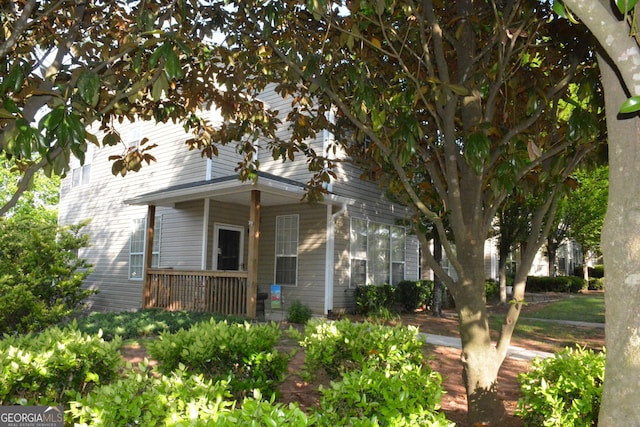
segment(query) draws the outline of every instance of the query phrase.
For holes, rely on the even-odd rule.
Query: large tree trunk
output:
[[[484,293],[484,277],[481,283],[473,283],[463,292],[457,295],[456,304],[458,311],[462,344],[461,360],[463,367],[463,377],[467,393],[468,403],[468,419],[469,425],[487,425],[498,426],[505,413],[504,404],[498,394],[497,375],[502,362],[491,340],[487,312],[482,293]]]
[[[640,407],[637,396],[640,379],[640,201],[637,185],[640,181],[640,120],[637,116],[621,120],[617,115],[620,106],[627,96],[623,91],[617,76],[608,63],[599,60],[605,95],[609,141],[609,189],[608,208],[602,233],[602,247],[606,274],[605,283],[605,298],[606,316],[605,341],[607,349],[605,379],[598,426],[640,426]]]

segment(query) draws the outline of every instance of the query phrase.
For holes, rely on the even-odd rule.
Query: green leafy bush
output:
[[[77,401],[71,402],[69,413],[74,424],[79,427],[102,426],[177,426],[202,427],[214,425],[218,427],[235,427],[239,425],[288,426],[300,426],[315,425],[313,418],[306,415],[294,404],[286,406],[273,400],[269,401],[264,400],[258,391],[253,397],[245,397],[240,406],[236,408],[236,402],[232,400],[228,382],[223,380],[215,382],[200,375],[194,375],[179,369],[173,372],[169,376],[159,375],[144,364],[137,371],[129,370],[125,378],[106,386],[99,387],[85,397],[78,397]]]
[[[294,300],[288,311],[288,316],[287,320],[291,323],[302,324],[306,324],[312,317],[312,310],[307,306],[298,300]]]
[[[604,290],[604,284],[605,286],[604,278],[590,278],[589,281],[588,289],[591,290]]]
[[[486,299],[489,300],[499,295],[499,284],[494,280],[490,279],[485,281],[485,291]]]
[[[38,334],[29,334],[18,337],[5,336],[0,342],[0,405],[11,405],[62,404],[67,401],[69,392],[86,393],[96,385],[108,382],[116,378],[122,363],[119,351],[122,342],[117,338],[107,343],[98,336],[86,335],[70,327],[65,329],[49,328]]]
[[[282,334],[278,325],[274,323],[266,324],[232,324],[212,320],[197,324],[187,330],[181,330],[175,333],[162,333],[158,340],[153,341],[146,346],[149,354],[159,362],[161,371],[166,374],[182,365],[190,372],[203,374],[214,379],[225,379],[230,377],[230,386],[233,394],[239,396],[258,387],[265,396],[276,392],[276,385],[283,380],[289,359],[275,349]]]
[[[422,360],[422,353],[423,341],[419,338],[418,329],[414,327],[399,326],[391,327],[366,322],[356,323],[346,320],[331,322],[316,320],[308,323],[305,329],[305,337],[301,344],[305,349],[305,362],[304,369],[308,376],[322,368],[332,378],[337,378],[341,372],[360,369],[367,363],[377,363],[381,367],[398,367],[405,363],[421,364]]]
[[[84,224],[61,228],[45,218],[18,216],[0,219],[0,307],[0,333],[21,333],[40,330],[48,326],[56,324],[79,309],[83,300],[95,292],[80,288],[84,279],[89,273],[90,265],[84,260],[77,257],[77,249],[88,246],[88,237],[79,233]]]
[[[554,277],[540,276],[542,277],[534,276],[528,276],[526,286],[526,290],[529,292],[578,292],[584,288],[584,281],[581,277],[571,276],[562,276]]]
[[[428,280],[415,281],[405,280],[400,282],[396,286],[395,295],[395,299],[405,311],[412,312],[421,307],[428,305],[432,295],[433,287],[433,282]]]
[[[597,426],[598,414],[600,407],[605,364],[605,354],[582,349],[567,349],[551,358],[534,360],[531,371],[519,375],[519,380],[522,396],[518,402],[517,415],[521,417],[527,426]]]
[[[168,311],[160,309],[141,309],[143,310],[114,313],[95,312],[77,319],[78,329],[88,334],[97,334],[101,329],[104,340],[110,340],[117,336],[125,340],[129,339],[156,336],[163,332],[173,333],[183,329],[187,329],[196,324],[204,321],[225,319],[231,323],[235,320],[223,316],[205,312],[173,311]],[[240,324],[245,320],[237,319]]]
[[[99,387],[84,397],[77,395],[76,400],[70,403],[69,413],[76,426],[125,426],[140,425],[144,426],[207,425],[214,423],[223,412],[229,411],[233,404],[225,381],[215,382],[200,375],[185,374],[183,370],[178,369],[167,376],[157,376],[144,365],[137,371],[130,369],[126,372],[126,377],[110,384]]]
[[[340,381],[331,382],[330,388],[320,388],[322,395],[317,413],[319,426],[376,426],[380,425],[395,426],[454,426],[455,424],[448,421],[443,413],[439,412],[442,392],[440,375],[427,368],[407,363],[393,369],[388,366],[382,369],[376,364],[365,363],[362,369],[344,373]]]
[[[380,313],[386,310],[388,312],[393,311],[395,303],[395,298],[394,293],[396,288],[388,284],[382,285],[366,285],[356,287],[354,295],[357,314],[366,315],[375,315],[376,313]]]

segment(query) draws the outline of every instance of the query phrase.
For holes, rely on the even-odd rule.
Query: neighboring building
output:
[[[328,193],[323,202],[314,204],[301,202],[310,173],[304,158],[286,162],[274,161],[269,150],[259,146],[257,154],[261,172],[256,183],[239,181],[234,171],[240,158],[232,145],[219,147],[219,155],[211,160],[202,157],[198,150],[189,151],[184,141],[189,137],[179,124],[126,123],[116,126],[127,146],[135,146],[143,137],[159,145],[151,151],[158,161],[124,177],[113,176],[109,156],[121,153],[125,146],[89,149],[84,167],[77,165],[62,183],[59,216],[61,225],[92,219],[84,231],[90,235],[91,246],[79,253],[95,267],[85,286],[100,291],[88,301],[93,310],[106,311],[130,310],[153,305],[176,309],[189,308],[250,313],[256,297],[254,284],[260,293],[281,298],[266,307],[267,315],[282,316],[295,299],[311,307],[316,316],[353,309],[353,290],[357,285],[390,283],[419,278],[418,241],[401,225],[410,213],[404,208],[389,202],[376,184],[359,180],[360,173],[347,163],[341,163],[337,179],[327,187]],[[310,142],[320,152],[331,136],[326,134]],[[276,96],[263,99],[272,105],[280,101],[283,118],[287,108]],[[271,295],[272,284],[280,285],[281,295]],[[283,126],[278,136],[286,137],[287,128]],[[220,119],[212,112],[211,121]],[[153,244],[146,244],[152,234]],[[153,234],[147,230],[152,224]]]
[[[561,244],[557,251],[556,268],[556,275],[561,276],[573,275],[576,268],[582,265],[583,260],[581,246],[573,240],[568,239]],[[499,281],[499,262],[498,237],[493,237],[486,240],[484,248],[485,268],[485,278]],[[536,255],[528,274],[530,276],[549,276],[549,262],[543,247]],[[520,259],[520,255],[519,250],[514,250],[509,255],[507,262],[507,275],[514,275]],[[454,278],[457,277],[456,273],[443,252],[442,264],[446,272]],[[434,274],[431,269],[426,268],[424,274],[420,273],[422,278],[433,280]]]

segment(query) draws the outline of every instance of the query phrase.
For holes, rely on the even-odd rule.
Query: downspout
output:
[[[334,284],[334,273],[335,269],[334,262],[335,240],[335,221],[337,217],[341,215],[346,211],[347,207],[346,203],[343,203],[339,211],[332,213],[332,204],[327,205],[327,216],[326,239],[325,270],[325,297],[324,310],[325,314],[329,314],[333,310]]]

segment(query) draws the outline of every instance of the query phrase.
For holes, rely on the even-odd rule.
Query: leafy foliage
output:
[[[295,300],[289,308],[288,313],[287,320],[292,323],[302,324],[306,324],[312,317],[312,311],[309,307],[298,300]]]
[[[46,405],[66,403],[76,396],[85,394],[98,385],[108,383],[117,377],[122,361],[118,350],[122,342],[119,338],[106,343],[99,335],[93,336],[79,332],[73,326],[62,329],[56,327],[47,329],[39,334],[28,334],[20,337],[6,336],[0,342],[0,405]]]
[[[354,297],[356,306],[356,313],[364,315],[374,315],[382,313],[385,311],[393,311],[395,303],[395,294],[396,288],[388,284],[382,285],[367,285],[357,286],[354,293]]]
[[[526,426],[597,426],[604,377],[605,359],[605,353],[596,353],[591,350],[577,349],[579,350],[567,349],[551,358],[535,360],[531,371],[518,376],[523,396],[518,402],[517,414],[524,419]]]
[[[160,362],[160,370],[166,374],[184,365],[186,372],[201,373],[208,377],[216,379],[230,379],[230,386],[234,395],[243,395],[256,388],[266,395],[275,394],[277,384],[282,380],[286,371],[288,357],[274,348],[282,335],[279,326],[273,323],[258,325],[248,323],[238,324],[231,324],[225,321],[219,322],[212,320],[194,325],[189,329],[171,333],[165,332],[161,333],[159,339],[150,343],[147,348],[151,356]]]
[[[215,422],[222,413],[229,412],[233,404],[229,397],[228,384],[224,381],[214,382],[199,375],[188,374],[181,370],[176,370],[168,376],[156,376],[146,365],[141,365],[138,372],[131,370],[127,372],[127,376],[110,384],[102,386],[85,396],[78,394],[76,400],[71,403],[69,412],[75,424],[80,426],[169,425],[194,425],[205,426]]]
[[[78,257],[77,250],[88,245],[88,237],[80,233],[84,224],[61,228],[46,218],[32,218],[20,215],[0,219],[0,241],[4,242],[0,250],[0,332],[5,333],[35,331],[56,323],[80,308],[83,300],[95,292],[81,288],[82,281],[90,273],[90,266],[85,260]]]
[[[395,369],[404,363],[421,364],[423,343],[419,337],[417,328],[400,326],[390,327],[367,322],[359,323],[353,323],[347,319],[334,322],[318,321],[310,321],[305,328],[305,337],[301,344],[305,349],[305,371],[311,376],[320,369],[324,369],[330,377],[337,378],[341,372],[360,369],[366,364],[372,366],[376,364],[382,369],[385,365]]]
[[[339,381],[333,381],[329,388],[320,388],[322,395],[318,410],[319,426],[373,426],[377,425],[400,426],[445,426],[450,427],[456,425],[447,420],[444,414],[439,411],[442,392],[440,375],[422,366],[407,363],[396,369],[367,363],[359,370],[345,372]]]
[[[585,282],[581,277],[571,276],[548,277],[544,276],[529,276],[527,279],[527,290],[530,292],[577,292],[585,288]]]
[[[329,388],[320,388],[322,395],[319,407],[316,411],[319,425],[324,426],[344,425],[359,426],[388,425],[392,426],[419,425],[450,426],[443,414],[438,413],[442,391],[440,375],[423,363],[422,342],[419,338],[417,329],[410,327],[391,327],[368,323],[353,323],[347,320],[328,323],[323,321],[310,322],[305,329],[305,337],[301,344],[305,349],[305,370],[310,376],[322,368],[333,380]]]
[[[412,312],[419,308],[426,306],[430,302],[433,289],[433,282],[427,280],[419,281],[403,280],[396,285],[395,298],[405,311]]]
[[[142,309],[137,311],[122,312],[116,313],[94,312],[76,319],[79,331],[89,334],[98,334],[100,330],[104,340],[110,340],[118,336],[124,340],[138,338],[157,336],[164,332],[171,333],[177,332],[181,329],[188,329],[195,324],[213,319],[220,321],[224,318],[215,314],[204,312],[168,311],[157,309]],[[225,317],[226,321],[232,323],[233,319]],[[243,323],[242,319],[236,320]]]

